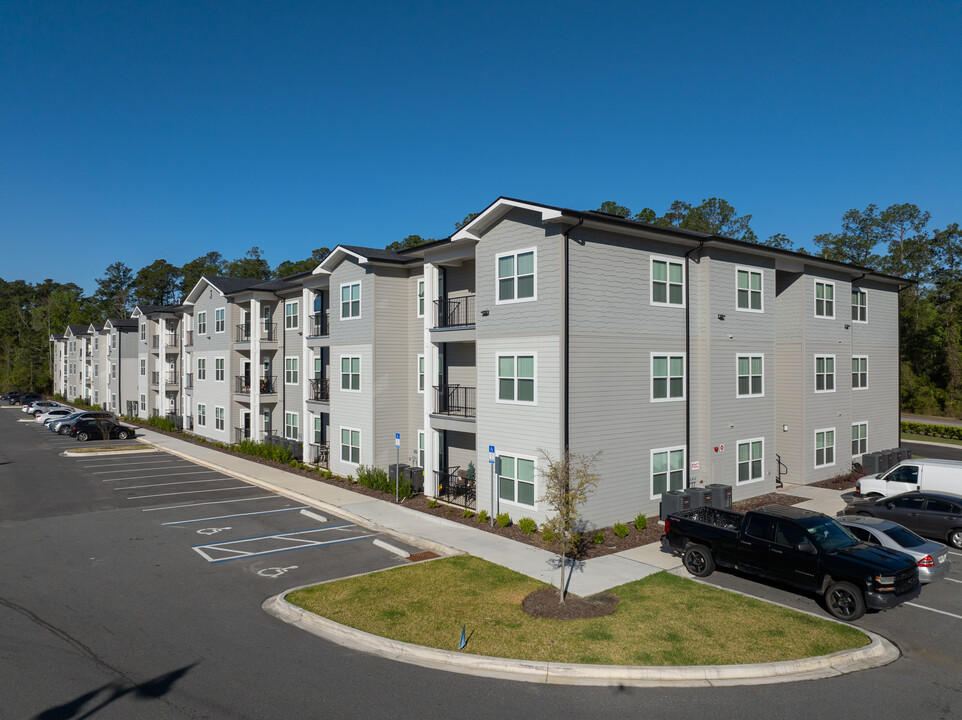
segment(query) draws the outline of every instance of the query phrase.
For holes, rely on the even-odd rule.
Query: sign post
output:
[[[493,527],[495,510],[495,465],[496,461],[495,456],[495,446],[490,444],[488,449],[489,457],[489,463],[491,471],[491,506],[492,510],[490,520],[491,527]]]
[[[399,483],[400,465],[399,460],[400,438],[400,433],[395,432],[396,463],[395,467],[396,485],[396,502],[399,502]]]

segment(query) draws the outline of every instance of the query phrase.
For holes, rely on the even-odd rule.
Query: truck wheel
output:
[[[128,434],[126,430],[121,430],[120,432],[119,430],[117,437],[121,440],[126,440],[128,436]]]
[[[683,558],[683,563],[687,571],[692,575],[698,577],[707,577],[715,570],[715,563],[710,550],[706,546],[694,544],[688,547],[685,552]]]
[[[829,586],[824,595],[827,610],[836,618],[846,621],[853,621],[865,615],[865,603],[862,593],[852,584],[848,582],[838,582]]]
[[[949,532],[947,539],[949,544],[953,547],[958,549],[962,549],[962,528],[956,528]]]

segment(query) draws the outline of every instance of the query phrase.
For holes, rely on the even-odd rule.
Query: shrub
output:
[[[502,528],[507,527],[511,525],[511,521],[510,517],[508,513],[499,513],[495,518],[496,523]]]
[[[602,544],[604,541],[604,532],[598,531],[593,534],[592,539],[593,544]]]
[[[462,516],[463,518],[468,519],[474,517],[474,512],[469,509],[465,508],[463,511]]]
[[[257,442],[251,439],[247,438],[238,442],[233,448],[241,453],[261,458],[278,462],[292,467],[296,466],[296,460],[288,447],[281,445],[270,443]],[[216,447],[226,447],[225,445],[218,443],[212,443]]]
[[[635,519],[634,523],[636,530],[640,532],[644,530],[647,526],[647,517],[643,514],[640,513]]]
[[[532,518],[528,517],[522,517],[518,522],[518,526],[524,534],[533,534],[537,529],[537,524]]]
[[[623,523],[616,523],[613,527],[613,531],[619,538],[623,538],[627,536],[630,531],[627,525]]]
[[[548,529],[543,529],[541,535],[543,543],[547,545],[551,543],[555,537],[555,533]]]
[[[481,509],[477,515],[477,519],[478,523],[484,523],[488,522],[489,518],[489,514],[488,514],[487,510]]]
[[[158,429],[171,432],[174,432],[178,430],[175,420],[166,417],[156,416],[152,416],[146,419],[145,424]]]
[[[428,508],[434,509],[440,506],[440,502],[436,499],[432,498],[428,500],[427,504]]]

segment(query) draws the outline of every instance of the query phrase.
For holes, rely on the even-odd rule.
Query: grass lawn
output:
[[[150,451],[154,450],[150,446],[142,444],[137,444],[133,445],[117,445],[70,448],[69,452],[74,453],[116,452],[139,451]]]
[[[663,572],[610,590],[621,599],[615,615],[585,620],[550,620],[528,616],[521,608],[522,598],[546,585],[502,567],[471,556],[459,556],[421,563],[303,589],[288,594],[287,601],[350,627],[403,642],[456,651],[463,623],[467,625],[467,653],[532,660],[599,664],[664,666],[772,662],[821,655],[868,644],[868,638],[856,629],[742,596]]]
[[[944,438],[928,435],[922,435],[902,432],[901,437],[901,441],[916,441],[931,442],[949,445],[962,446],[962,440]],[[913,456],[917,458],[922,456]]]

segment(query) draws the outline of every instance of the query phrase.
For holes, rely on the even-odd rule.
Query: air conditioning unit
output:
[[[663,493],[660,506],[660,516],[661,520],[665,520],[669,514],[686,510],[691,509],[691,497],[688,490],[673,490]]]

